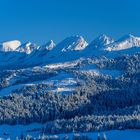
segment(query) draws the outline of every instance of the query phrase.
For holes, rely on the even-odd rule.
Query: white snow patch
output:
[[[64,62],[66,63],[61,63],[51,64],[44,66],[44,67],[52,69],[65,68],[69,67],[73,67],[77,65],[77,62]]]
[[[11,51],[15,51],[21,44],[21,42],[17,40],[12,40],[14,41],[3,42],[0,46],[0,51],[6,51],[4,52]]]
[[[121,71],[115,70],[101,69],[97,68],[97,66],[95,65],[87,65],[79,69],[80,71],[80,72],[93,76],[99,76],[100,74],[107,75],[114,77],[114,78],[119,76],[123,73]]]
[[[0,138],[2,138],[2,140],[7,140],[9,138],[13,140],[17,137],[19,138],[21,135],[22,134],[26,136],[27,135],[29,135],[35,138],[39,138],[37,137],[42,136],[41,130],[39,129],[46,125],[45,124],[31,123],[33,124],[25,125],[0,125]],[[107,137],[107,139],[114,140],[140,140],[140,130],[109,130],[111,131],[101,132],[100,134],[101,138],[104,134],[105,133]],[[87,136],[91,138],[96,140],[98,136],[98,132],[81,133],[80,132],[75,134],[78,134],[76,135]],[[60,139],[65,138],[63,137],[67,135],[71,140],[72,140],[74,133],[68,133],[64,134],[60,134],[48,135],[46,136],[53,137],[60,137]],[[35,131],[32,131],[33,130]],[[5,134],[7,135],[4,135]]]

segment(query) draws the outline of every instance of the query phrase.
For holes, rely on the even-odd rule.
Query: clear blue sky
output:
[[[99,35],[103,33],[117,38],[125,34],[131,33],[135,35],[140,36],[140,0],[0,0],[0,42],[7,40],[18,39],[23,42],[30,41],[40,44],[44,43],[51,39],[53,39],[56,43],[68,36],[80,34],[87,40],[90,41],[97,37]]]

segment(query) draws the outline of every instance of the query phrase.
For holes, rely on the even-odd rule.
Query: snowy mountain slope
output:
[[[104,56],[112,58],[122,56],[120,55],[129,54],[133,54],[140,51],[139,50],[140,39],[131,35],[128,35],[116,41],[115,41],[111,38],[105,35],[101,35],[90,43],[88,44],[84,39],[82,36],[75,36],[69,37],[65,39],[61,42],[55,45],[55,44],[52,40],[45,44],[46,45],[41,45],[39,46],[33,43],[29,42],[21,45],[17,48],[16,49],[17,52],[9,51],[5,53],[6,52],[0,52],[0,58],[1,64],[0,62],[1,69],[8,67],[13,69],[18,68],[30,67],[37,66],[43,66],[47,64],[60,63],[72,61],[77,60],[81,58],[96,58]]]
[[[73,36],[65,39],[61,42],[56,45],[55,44],[53,41],[48,42],[46,45],[40,46],[40,48],[29,55],[25,58],[24,63],[26,66],[30,66],[41,65],[54,63],[65,62],[74,60],[79,59],[81,54],[79,53],[87,46],[87,42],[82,38],[84,37],[78,36]]]
[[[55,44],[53,40],[51,40],[45,44],[41,46],[27,57],[25,61],[28,60],[26,61],[30,60],[28,61],[32,60],[32,64],[35,58],[35,61],[38,61],[39,63],[41,57],[41,62],[44,62],[43,59],[46,59],[48,54],[48,52],[49,52],[53,49],[54,49],[56,45]]]
[[[105,50],[112,51],[123,50],[128,49],[134,47],[140,47],[140,37],[136,37],[130,34],[128,35],[126,35],[121,38],[113,43],[110,44],[106,46]]]
[[[55,44],[53,40],[51,40],[45,44],[41,46],[40,45],[39,51],[43,51],[47,50],[50,51],[55,48],[56,45]]]
[[[87,46],[87,42],[82,38],[84,37],[78,36],[72,36],[67,38],[58,44],[56,46],[55,44],[52,40],[47,43],[46,44],[39,47],[35,45],[34,44],[26,43],[17,48],[17,51],[20,52],[25,52],[31,55],[28,55],[24,57],[24,61],[20,60],[20,61],[24,62],[19,64],[23,65],[21,67],[24,65],[30,67],[28,66],[40,65],[44,63],[49,63],[53,61],[55,62],[64,61],[74,60],[79,58],[79,54],[77,57],[77,55],[81,49],[82,50]],[[29,48],[32,47],[33,46],[33,48]],[[18,59],[17,61],[19,61]],[[34,47],[35,46],[35,49]]]
[[[84,39],[82,36],[77,36],[79,35],[75,36],[72,36],[65,39],[56,46],[57,48],[56,49],[62,52],[73,51],[79,51],[85,49],[85,48],[88,44]]]
[[[127,55],[131,55],[136,53],[139,52],[140,48],[140,38],[129,34],[124,36],[120,39],[116,41],[115,41],[111,38],[105,35],[102,35],[97,38],[90,43],[89,44],[86,48],[86,49],[83,50],[82,55],[82,56],[89,57],[93,57],[93,58],[105,56],[111,58],[120,57],[118,56]]]
[[[108,35],[103,34],[101,35],[91,42],[88,47],[92,47],[94,49],[104,49],[105,46],[114,42],[114,38],[113,40],[112,38],[107,36]]]
[[[19,67],[19,65],[23,63],[25,58],[26,58],[26,54],[25,53],[15,52],[17,51],[12,52],[11,51],[7,52],[0,52],[0,70],[5,69],[5,70],[9,68],[10,69],[15,69]]]
[[[13,40],[13,41],[4,42],[0,44],[0,51],[6,52],[11,51],[15,51],[21,44],[21,42],[17,40]]]
[[[57,62],[58,64],[59,60],[61,62],[74,60],[79,58],[80,56],[80,51],[81,53],[83,49],[84,50],[88,44],[87,43],[82,36],[78,36],[78,35],[76,36],[72,36],[65,39],[56,45],[56,46],[53,50],[49,52],[47,57],[48,59],[48,64],[50,60],[51,64],[53,61],[53,63]]]
[[[27,42],[27,43],[20,45],[16,50],[16,51],[21,52],[23,52],[29,54],[34,51],[38,49],[39,47],[39,46],[30,42]]]
[[[55,48],[56,45],[55,44],[53,41],[54,40],[51,40],[45,44],[40,46],[31,53],[29,54],[25,57],[24,58],[24,62],[20,64],[22,65],[21,68],[25,67],[23,66],[27,67],[40,66],[44,64],[48,61],[48,57],[47,59],[48,54],[51,50]]]

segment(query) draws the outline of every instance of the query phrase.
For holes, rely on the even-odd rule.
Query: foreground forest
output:
[[[132,56],[127,56],[111,60],[106,59],[96,65],[99,67],[109,68],[113,69],[113,68],[126,72],[118,78],[113,78],[109,76],[100,75],[100,76],[90,76],[84,73],[76,72],[73,70],[75,73],[79,82],[77,87],[75,91],[70,94],[66,94],[56,93],[43,90],[51,87],[41,84],[37,86],[33,85],[23,88],[8,96],[4,96],[4,97],[0,99],[0,123],[13,125],[18,124],[27,124],[35,122],[40,123],[46,123],[45,127],[41,128],[44,133],[54,133],[83,132],[99,131],[103,131],[113,129],[140,129],[140,91],[139,93],[140,85],[140,75],[139,71],[140,65],[140,53]]]

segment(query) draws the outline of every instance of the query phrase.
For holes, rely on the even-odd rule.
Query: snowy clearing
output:
[[[41,124],[33,123],[35,124],[25,125],[13,125],[15,126],[7,125],[1,125],[0,128],[0,137],[4,139],[1,140],[7,140],[7,138],[11,138],[13,140],[17,138],[15,137],[19,137],[22,135],[20,134],[27,135],[31,135],[33,137],[37,138],[42,135],[39,129],[45,125]],[[140,140],[140,130],[112,130],[110,131],[106,131],[105,133],[108,139],[111,140]],[[92,132],[88,133],[79,133],[77,134],[89,136],[91,138],[96,140],[98,135],[98,133],[96,132]],[[72,138],[74,134],[75,133],[69,133],[67,134],[55,134],[58,136],[62,139],[64,136],[68,135],[71,140]],[[103,134],[103,132],[102,131],[100,134],[101,138]],[[53,135],[48,135],[51,136],[55,136]]]

